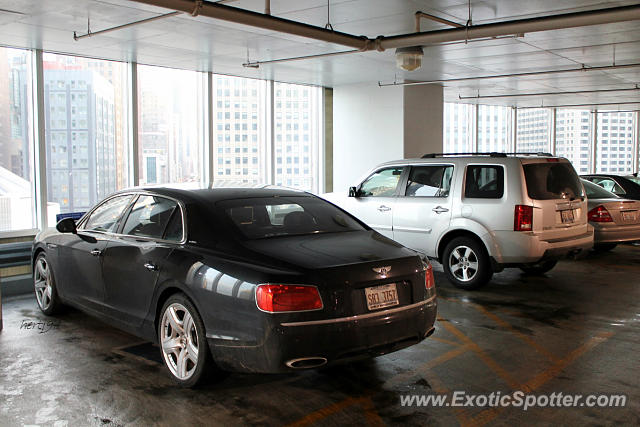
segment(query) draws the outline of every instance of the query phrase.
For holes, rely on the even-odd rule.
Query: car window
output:
[[[453,170],[453,166],[435,165],[431,166],[422,166],[412,167],[408,180],[405,195],[409,197],[447,197],[449,194]]]
[[[268,238],[285,236],[356,231],[366,230],[357,220],[326,201],[315,197],[267,197],[265,198],[237,199],[218,202],[215,206],[222,211],[243,237],[250,239]]]
[[[93,231],[110,232],[114,232],[117,227],[119,218],[132,199],[133,195],[124,195],[111,198],[101,204],[92,212],[84,223],[83,229]]]
[[[372,175],[363,182],[360,188],[358,196],[361,197],[390,197],[394,195],[400,178],[402,173],[403,168],[389,168],[377,172]]]
[[[528,194],[531,199],[538,200],[548,200],[570,198],[568,199],[580,198],[584,196],[584,190],[574,169],[569,163],[563,162],[546,162],[544,163],[532,163],[523,165]]]
[[[465,198],[499,199],[503,197],[504,191],[504,169],[500,166],[478,165],[472,165],[467,167],[465,186]]]
[[[605,198],[617,198],[618,196],[606,190],[600,186],[586,180],[582,180],[583,185],[585,190],[585,192],[588,198],[596,198],[600,199]]]
[[[147,195],[142,195],[136,201],[128,216],[121,234],[161,239],[173,214],[177,210],[177,202],[163,197]]]
[[[175,209],[167,226],[164,235],[163,239],[171,241],[179,242],[183,240],[183,220],[182,215],[180,209]]]
[[[631,176],[627,176],[626,178],[637,184],[640,184],[640,179],[639,177]]]
[[[615,194],[620,195],[626,194],[625,190],[615,181],[613,179],[604,177],[597,177],[592,179],[592,183],[593,182],[606,190]]]

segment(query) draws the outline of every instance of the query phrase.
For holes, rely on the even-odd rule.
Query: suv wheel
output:
[[[557,260],[552,259],[550,260],[543,260],[536,263],[526,264],[520,266],[520,269],[526,273],[532,275],[540,275],[545,273],[551,270],[557,264]]]
[[[448,279],[458,288],[469,290],[478,288],[488,283],[493,274],[488,254],[483,246],[474,239],[466,237],[458,237],[449,242],[444,251],[443,258],[443,266]]]

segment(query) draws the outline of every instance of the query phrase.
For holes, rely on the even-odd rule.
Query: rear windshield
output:
[[[565,199],[574,199],[584,197],[582,185],[578,176],[572,166],[568,163],[535,163],[523,165],[527,187],[529,197],[535,200]]]
[[[229,200],[217,203],[216,207],[220,208],[245,238],[252,239],[257,239],[284,236],[357,231],[366,230],[363,226],[352,217],[324,200],[314,197],[270,197],[266,198],[254,198]]]
[[[600,186],[589,181],[585,180],[581,180],[583,184],[585,191],[587,197],[596,199],[611,198],[618,198],[618,196],[606,190]]]

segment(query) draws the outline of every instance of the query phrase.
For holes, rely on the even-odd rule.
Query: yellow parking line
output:
[[[610,338],[615,333],[611,332],[604,332],[597,335],[562,359],[524,384],[522,388],[514,390],[521,390],[526,392],[530,392],[534,391],[548,382],[558,375],[579,357],[591,349]],[[491,421],[507,408],[491,408],[483,411],[469,421],[468,426],[481,426]]]
[[[288,425],[288,427],[300,427],[310,425],[318,421],[336,413],[344,409],[361,401],[361,397],[356,398],[352,397],[348,397],[341,401],[330,405],[315,411],[296,421]]]
[[[363,400],[360,403],[365,412],[365,417],[369,426],[383,426],[386,425],[375,409],[375,405],[370,397],[361,399]]]
[[[501,366],[492,358],[487,354],[472,340],[449,322],[441,319],[440,324],[468,346],[470,350],[474,352],[483,362],[488,367],[514,390],[520,389],[521,385]]]
[[[432,336],[428,339],[430,340],[433,340],[447,344],[453,346],[457,347],[462,345],[460,343],[445,339],[439,337]]]
[[[548,351],[548,350],[541,346],[535,341],[521,332],[517,330],[509,323],[488,310],[484,307],[478,304],[454,299],[447,299],[447,301],[454,302],[471,306],[503,328],[512,333],[517,337],[530,346],[540,354],[547,358],[550,361],[557,362],[559,359]]]

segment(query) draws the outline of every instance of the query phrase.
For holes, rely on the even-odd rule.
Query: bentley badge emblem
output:
[[[391,269],[391,266],[386,266],[382,267],[376,267],[372,268],[373,271],[377,273],[384,278],[385,277],[387,276]]]

